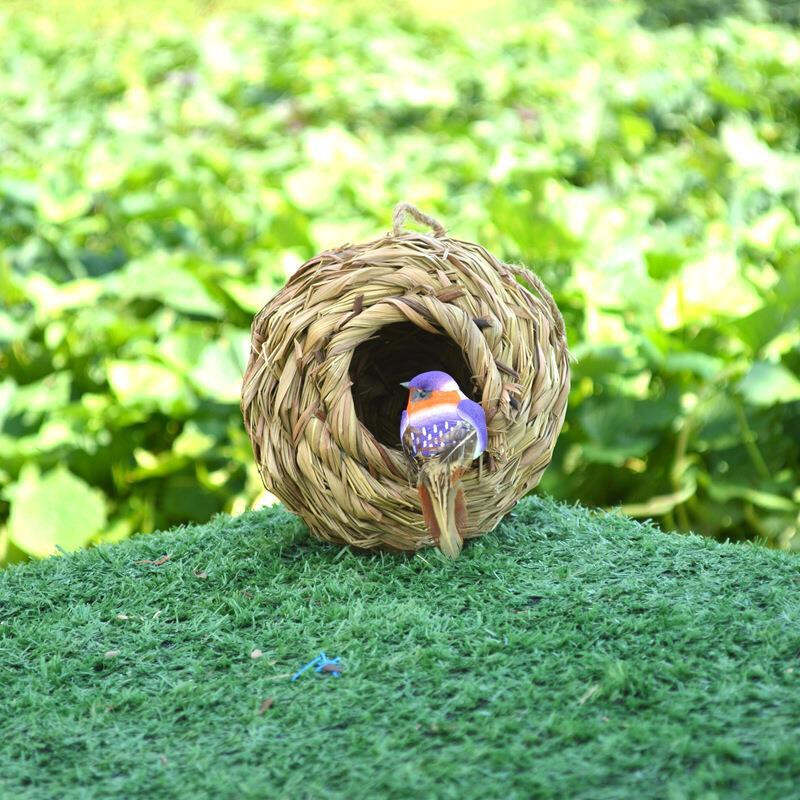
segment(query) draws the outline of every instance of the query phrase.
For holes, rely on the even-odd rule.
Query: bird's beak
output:
[[[400,385],[405,388],[407,389],[409,388],[409,384],[410,382],[406,381],[408,382],[401,382]]]

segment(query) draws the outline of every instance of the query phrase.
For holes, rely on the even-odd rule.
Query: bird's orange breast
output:
[[[415,401],[409,400],[407,407],[407,411],[409,415],[418,413],[430,408],[442,405],[458,405],[461,399],[458,391],[433,391],[430,396],[424,399]]]

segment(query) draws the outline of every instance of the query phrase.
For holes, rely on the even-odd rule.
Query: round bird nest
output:
[[[251,352],[242,387],[242,411],[263,483],[321,539],[363,548],[385,548],[408,551],[435,544],[423,522],[418,493],[398,436],[400,419],[408,393],[399,383],[427,370],[443,370],[455,378],[464,393],[484,406],[489,434],[488,451],[462,477],[468,508],[467,539],[492,530],[520,498],[536,486],[549,461],[566,412],[570,375],[563,317],[540,279],[524,268],[500,262],[479,245],[449,237],[440,223],[405,203],[395,209],[393,232],[373,241],[327,250],[303,264],[256,316],[252,325]],[[430,235],[401,229],[406,213],[433,229]]]

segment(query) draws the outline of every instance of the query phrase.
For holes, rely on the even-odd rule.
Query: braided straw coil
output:
[[[405,203],[395,208],[393,232],[371,242],[328,250],[307,261],[253,319],[251,352],[242,387],[242,411],[263,483],[321,539],[366,548],[414,549],[434,545],[422,519],[419,497],[399,441],[399,422],[408,392],[399,384],[426,370],[439,369],[452,375],[465,393],[484,406],[490,439],[481,464],[477,459],[463,477],[469,517],[467,538],[491,531],[520,498],[536,486],[549,461],[565,415],[570,378],[564,321],[550,293],[530,270],[500,262],[479,245],[448,237],[440,223]],[[401,229],[406,213],[433,230],[431,235]]]

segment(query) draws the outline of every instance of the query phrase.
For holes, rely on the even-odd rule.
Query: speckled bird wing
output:
[[[463,398],[459,403],[457,408],[459,416],[474,427],[477,433],[476,451],[474,457],[479,456],[486,449],[488,442],[488,433],[486,424],[485,413],[481,405],[467,398]]]
[[[401,435],[401,442],[403,450],[409,459],[416,460],[417,454],[414,442],[413,431],[411,427],[405,426]]]
[[[454,407],[451,415],[438,417],[435,425],[427,420],[425,425],[408,423],[404,430],[402,437],[403,449],[409,457],[420,463],[436,461],[450,465],[466,466],[473,460],[478,440],[478,431],[472,422],[461,417]]]
[[[404,451],[409,458],[413,460],[416,455],[414,441],[414,434],[413,427],[409,426],[407,410],[403,410],[401,415],[400,434],[401,444]]]
[[[474,460],[477,443],[477,430],[474,424],[468,420],[460,419],[450,427],[449,449],[444,452],[442,458],[445,462],[455,465],[468,466]]]

